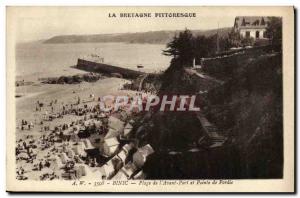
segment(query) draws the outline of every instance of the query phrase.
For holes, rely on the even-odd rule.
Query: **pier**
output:
[[[137,77],[146,73],[139,71],[129,69],[102,63],[100,63],[92,61],[82,59],[78,59],[77,63],[76,68],[79,69],[91,72],[101,73],[110,74],[108,75],[114,74],[118,74],[122,75],[122,77],[129,79],[136,79]]]

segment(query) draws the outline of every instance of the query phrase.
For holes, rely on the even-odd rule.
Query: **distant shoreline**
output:
[[[48,44],[76,43],[123,43],[132,44],[130,43],[137,44],[165,44],[172,40],[173,37],[181,31],[177,30],[174,30],[172,31],[157,31],[143,32],[129,33],[107,34],[102,34],[80,35],[61,35],[55,36],[49,39],[44,40],[43,43]],[[198,35],[206,36],[210,36],[218,32],[220,36],[225,36],[232,30],[231,26],[226,28],[215,29],[207,30],[192,30],[193,34]]]

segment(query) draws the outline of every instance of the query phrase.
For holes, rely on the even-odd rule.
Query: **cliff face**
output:
[[[181,114],[169,112],[151,112],[143,122],[142,127],[137,136],[141,144],[150,143],[156,151],[147,162],[144,170],[150,179],[161,178],[175,179],[180,178],[282,178],[283,158],[282,87],[282,56],[280,52],[268,51],[251,53],[245,52],[242,57],[238,55],[210,61],[211,65],[207,62],[203,69],[209,75],[223,80],[224,84],[216,86],[210,81],[186,73],[179,63],[174,60],[169,68],[162,77],[162,85],[159,93],[184,94],[194,94],[203,89],[208,90],[206,94],[201,94],[198,103],[207,119],[217,127],[228,140],[222,147],[211,149],[202,148],[197,142],[204,134],[195,114]]]
[[[265,53],[254,58],[250,56],[243,59],[243,65],[236,62],[231,72],[225,77],[229,79],[224,86],[209,93],[206,113],[209,119],[219,127],[223,129],[240,152],[242,162],[244,167],[242,174],[246,177],[264,178],[275,177],[282,177],[283,157],[283,130],[282,91],[282,57],[281,53]]]

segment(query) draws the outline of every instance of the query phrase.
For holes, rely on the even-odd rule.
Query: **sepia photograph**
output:
[[[65,7],[13,7],[7,7],[7,100],[9,107],[7,111],[7,191],[48,191],[61,192],[65,191],[134,192],[220,192],[225,191],[250,192],[289,192],[294,190],[294,39],[294,7]],[[266,189],[260,189],[259,185],[266,185]]]

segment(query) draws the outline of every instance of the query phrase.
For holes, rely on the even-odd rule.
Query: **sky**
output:
[[[223,11],[220,8],[215,10],[196,7],[9,7],[7,11],[7,26],[14,29],[13,33],[17,42],[31,41],[35,40],[48,39],[54,36],[60,35],[83,34],[97,34],[116,33],[139,32],[166,30],[182,30],[186,28],[190,29],[205,30],[233,26],[235,16],[234,13]],[[152,13],[152,17],[156,13],[186,13],[184,12],[196,13],[196,18],[157,18],[153,17],[149,18],[120,18],[119,13],[145,13]],[[109,13],[116,13],[116,18],[109,17]]]

